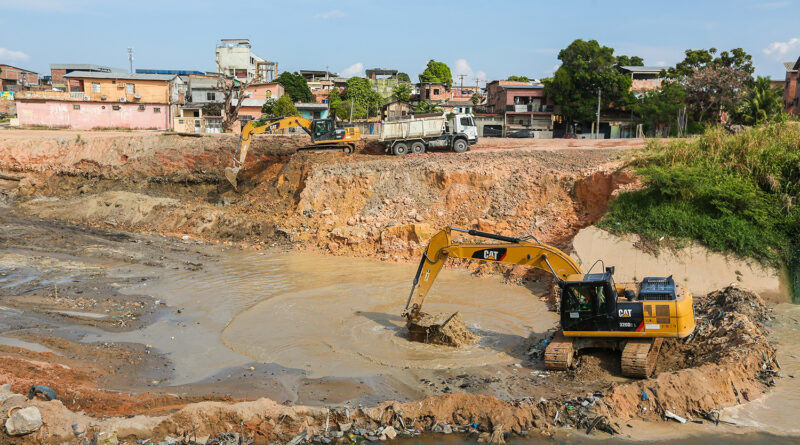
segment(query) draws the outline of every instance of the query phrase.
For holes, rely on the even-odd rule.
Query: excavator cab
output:
[[[610,329],[616,320],[614,314],[616,305],[617,293],[613,277],[613,269],[609,268],[605,273],[591,273],[584,275],[576,275],[568,277],[577,279],[561,282],[561,323],[564,331],[575,331],[579,332],[592,331],[602,331]]]
[[[335,127],[332,119],[319,119],[313,121],[312,128],[312,141],[329,140],[335,139],[334,135],[335,131]]]

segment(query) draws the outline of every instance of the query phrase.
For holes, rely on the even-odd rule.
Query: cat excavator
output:
[[[635,283],[614,283],[614,267],[604,267],[604,271],[583,273],[578,265],[571,257],[555,247],[539,242],[533,237],[516,238],[474,230],[446,227],[432,237],[420,261],[404,311],[410,340],[424,341],[432,326],[419,324],[424,315],[422,305],[434,281],[448,258],[457,258],[527,266],[543,270],[554,276],[561,297],[559,305],[561,331],[556,334],[545,350],[545,367],[550,370],[565,370],[575,367],[575,355],[583,348],[606,348],[622,352],[621,357],[622,373],[628,377],[647,378],[653,373],[663,338],[683,338],[691,334],[695,327],[692,294],[670,277],[649,277]],[[450,235],[453,231],[501,242],[497,243],[471,243],[453,242]]]
[[[331,150],[351,153],[355,152],[355,143],[360,140],[360,129],[352,126],[338,126],[333,118],[311,120],[297,116],[284,117],[264,118],[249,121],[243,126],[233,159],[233,165],[225,169],[225,176],[232,186],[237,189],[237,176],[245,161],[253,135],[293,127],[298,127],[304,130],[311,138],[312,143],[297,150]]]

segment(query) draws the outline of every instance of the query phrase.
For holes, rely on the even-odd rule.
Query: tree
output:
[[[709,66],[701,69],[694,69],[693,74],[686,78],[683,83],[686,90],[687,103],[692,107],[696,122],[702,122],[719,111],[725,110],[733,111],[746,91],[746,83],[750,76],[744,71],[728,67],[714,68]]]
[[[406,82],[410,83],[410,78],[408,74],[403,72],[400,72],[397,74],[397,78],[399,82]]]
[[[367,79],[359,77],[352,77],[347,80],[343,101],[345,108],[347,106],[348,118],[352,111],[352,117],[360,119],[367,117],[371,114],[377,114],[377,112],[383,104],[383,99],[378,92],[373,90],[370,83]]]
[[[452,85],[452,77],[450,69],[444,62],[437,62],[432,59],[428,62],[426,69],[419,76],[420,82],[439,83],[443,83],[448,91]]]
[[[239,111],[246,96],[245,90],[255,82],[257,78],[253,78],[243,83],[235,79],[220,77],[214,90],[222,93],[223,97],[222,110],[221,108],[223,118],[222,125],[224,131],[229,130],[233,124],[238,118]]]
[[[288,94],[283,94],[275,103],[273,112],[274,116],[282,117],[291,116],[298,116],[299,113],[293,102],[291,98]]]
[[[644,66],[644,61],[641,57],[635,56],[619,55],[621,56],[617,56],[617,61],[616,65],[619,67],[626,66]]]
[[[276,103],[276,99],[269,97],[271,98],[267,98],[265,102],[262,106],[261,113],[266,116],[275,116],[274,111]]]
[[[633,106],[633,111],[652,127],[657,128],[664,124],[669,123],[676,119],[680,109],[685,106],[685,101],[686,93],[682,85],[677,82],[664,81],[658,90],[650,90],[644,93]]]
[[[439,103],[434,103],[430,101],[421,101],[417,106],[415,112],[422,114],[443,113],[442,109],[438,107]]]
[[[776,118],[782,114],[782,97],[783,91],[778,88],[773,88],[769,77],[758,76],[754,83],[743,100],[736,119],[747,125],[758,125]]]
[[[508,81],[527,82],[531,81],[530,80],[527,76],[520,76],[512,75],[507,78]]]
[[[669,77],[679,79],[688,77],[694,74],[695,70],[700,70],[704,68],[708,68],[717,69],[725,67],[746,72],[748,75],[752,75],[754,71],[752,60],[752,56],[748,54],[741,48],[732,49],[730,52],[724,51],[715,57],[717,49],[713,47],[707,50],[703,49],[696,50],[688,49],[685,52],[685,59],[666,71]]]
[[[305,78],[300,73],[282,72],[275,81],[283,86],[286,94],[290,95],[293,102],[313,102],[314,100],[313,96]]]
[[[471,98],[472,103],[476,106],[480,103],[481,99],[481,98],[480,94],[476,92],[475,94],[474,92]]]
[[[597,97],[599,89],[602,94],[602,102],[607,105],[613,103],[616,108],[623,108],[633,102],[634,98],[630,92],[631,80],[629,76],[621,74],[616,67],[617,59],[613,54],[613,48],[602,46],[595,40],[585,41],[578,38],[566,48],[560,51],[558,57],[563,62],[552,78],[544,79],[545,94],[562,108],[562,114],[568,123],[577,122],[588,122],[594,119],[598,104]]]
[[[332,113],[334,120],[337,116],[341,119],[346,115],[340,112],[344,110],[342,110],[342,100],[340,91],[336,88],[333,88],[328,95],[328,103],[331,114]]]
[[[411,93],[411,89],[410,85],[406,84],[399,84],[393,88],[392,93],[392,98],[397,101],[404,102],[408,102],[410,98]]]

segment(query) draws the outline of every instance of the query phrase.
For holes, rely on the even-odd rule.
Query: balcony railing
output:
[[[544,105],[538,106],[527,104],[515,104],[513,105],[506,105],[506,111],[509,112],[553,112],[553,105]]]

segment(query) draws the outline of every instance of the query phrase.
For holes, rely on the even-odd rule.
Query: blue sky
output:
[[[227,1],[73,0],[0,0],[0,61],[49,74],[49,63],[91,63],[128,68],[126,48],[132,46],[135,52],[134,68],[215,70],[214,47],[220,38],[250,38],[256,55],[278,62],[280,70],[323,69],[350,75],[362,74],[364,69],[376,67],[395,68],[416,76],[431,58],[449,63],[454,75],[466,73],[465,84],[474,82],[473,77],[491,80],[516,74],[539,78],[550,75],[558,65],[557,52],[576,38],[595,39],[622,54],[642,56],[648,65],[670,65],[682,59],[684,49],[742,47],[753,56],[757,74],[784,78],[783,62],[800,57],[800,0],[776,1],[578,1],[565,1],[327,0],[240,2]]]

